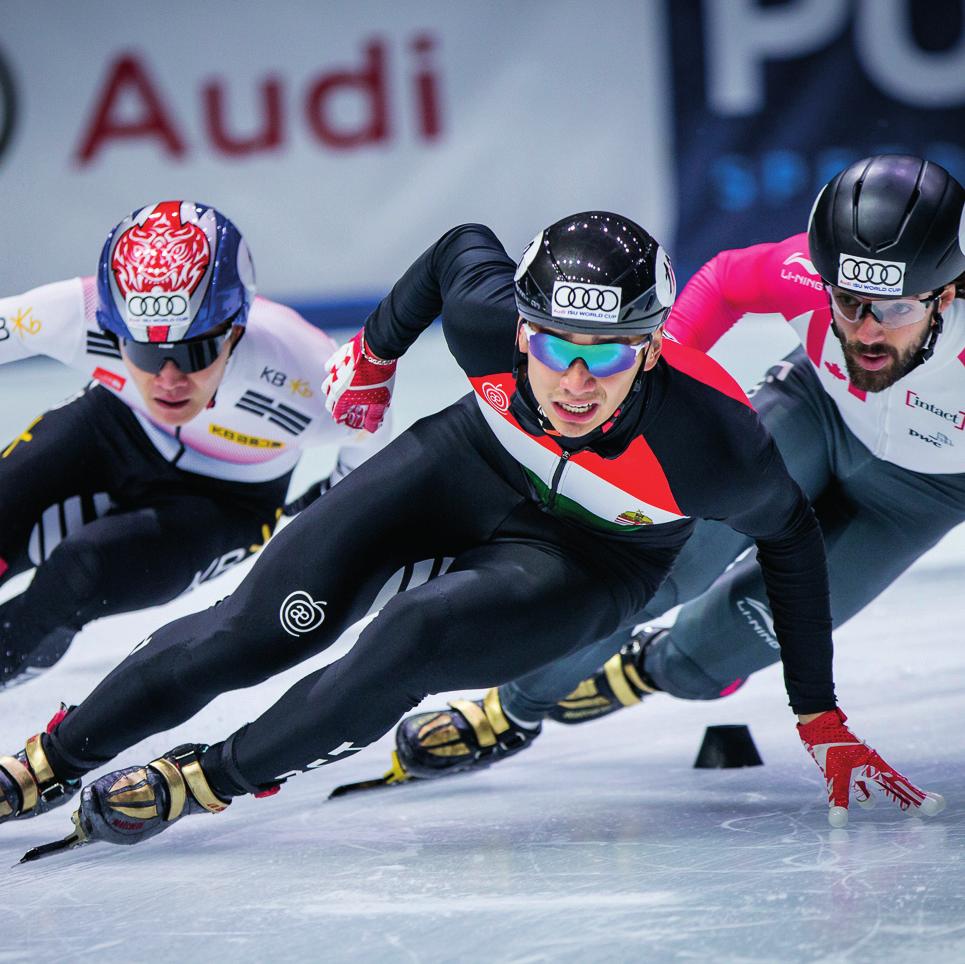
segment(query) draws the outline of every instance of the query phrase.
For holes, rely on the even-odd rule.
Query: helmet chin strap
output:
[[[937,305],[933,317],[933,322],[930,328],[928,337],[925,343],[915,356],[914,368],[931,358],[934,353],[937,340],[943,329],[944,319]]]

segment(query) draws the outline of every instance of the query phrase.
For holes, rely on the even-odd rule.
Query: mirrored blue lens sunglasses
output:
[[[525,323],[523,327],[527,335],[529,351],[538,361],[557,372],[565,372],[577,359],[581,359],[593,377],[604,378],[630,369],[635,365],[640,353],[651,345],[652,335],[639,343],[609,342],[587,345],[574,344],[562,337],[538,330]]]

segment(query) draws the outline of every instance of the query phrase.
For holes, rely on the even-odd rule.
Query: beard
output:
[[[839,336],[850,381],[855,388],[872,393],[880,392],[897,382],[917,365],[916,357],[930,334],[930,329],[926,329],[918,342],[901,351],[889,345],[866,346],[856,341],[849,341]],[[891,358],[891,364],[878,371],[869,371],[862,367],[858,359],[859,355],[878,357],[886,356]]]

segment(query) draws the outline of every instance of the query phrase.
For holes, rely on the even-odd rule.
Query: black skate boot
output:
[[[595,674],[582,682],[552,709],[546,713],[549,718],[564,724],[577,724],[597,719],[640,702],[644,696],[659,689],[643,669],[646,650],[667,631],[645,628],[635,635]]]
[[[188,744],[177,747],[146,766],[125,768],[102,776],[83,790],[79,809],[72,816],[74,831],[62,840],[35,848],[25,855],[22,862],[97,841],[123,845],[136,844],[156,835],[187,814],[222,812],[231,803],[215,796],[201,767],[200,756],[207,747]]]
[[[44,734],[38,733],[28,739],[24,749],[14,756],[0,756],[0,822],[37,816],[65,803],[81,789],[81,780],[61,780],[55,774],[48,760],[43,743]],[[67,714],[68,710],[63,704],[47,726],[46,733],[52,733]]]
[[[497,689],[490,689],[481,700],[453,700],[449,705],[450,709],[416,714],[403,720],[396,731],[397,759],[405,776],[420,779],[435,778],[485,766],[518,752],[528,746],[540,733],[542,727],[524,728],[516,724],[506,716],[501,706]]]

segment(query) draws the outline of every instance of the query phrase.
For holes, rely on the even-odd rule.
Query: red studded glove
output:
[[[802,742],[823,773],[828,788],[829,812],[828,819],[832,827],[843,827],[847,825],[849,799],[852,789],[858,804],[869,808],[875,804],[871,792],[872,783],[903,811],[912,811],[933,817],[943,809],[946,803],[940,794],[923,791],[887,763],[875,750],[856,738],[846,726],[846,716],[839,708],[820,714],[809,723],[796,725]]]
[[[339,348],[327,361],[328,376],[321,385],[326,398],[326,407],[337,423],[374,433],[379,428],[389,407],[397,362],[377,359],[365,350],[364,329],[358,332],[352,340]]]

